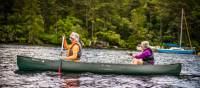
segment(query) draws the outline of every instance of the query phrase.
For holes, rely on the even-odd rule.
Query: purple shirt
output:
[[[136,55],[135,56],[136,59],[143,59],[152,55],[152,53],[150,49],[151,48],[148,48],[146,49],[142,52]]]
[[[153,55],[152,50],[149,48],[146,49],[142,52],[134,56],[133,57],[137,59],[144,59],[149,57]],[[154,64],[154,63],[153,59],[150,63],[150,64]]]

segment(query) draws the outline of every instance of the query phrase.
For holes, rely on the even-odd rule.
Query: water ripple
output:
[[[148,87],[149,88],[167,88],[171,87],[175,88],[180,87],[192,88],[196,88],[200,87],[200,57],[192,55],[174,54],[155,53],[155,63],[158,64],[182,63],[182,68],[181,75],[183,75],[179,77],[169,76],[142,76],[120,75],[102,75],[90,73],[82,73],[78,74],[70,73],[65,73],[61,78],[57,76],[57,72],[17,72],[16,57],[18,55],[30,56],[31,57],[54,60],[59,58],[60,51],[60,47],[50,47],[38,46],[16,45],[0,45],[0,87],[13,88],[41,88],[39,87],[48,88],[61,88],[59,87],[66,88],[72,87],[91,88],[144,88]],[[117,50],[95,49],[83,49],[83,55],[80,62],[106,63],[121,63],[130,64],[131,59],[128,54],[129,50]],[[133,51],[134,54],[138,52]]]

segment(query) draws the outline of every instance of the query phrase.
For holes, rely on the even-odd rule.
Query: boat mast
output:
[[[190,38],[190,35],[187,23],[185,15],[184,14],[184,19],[186,27],[188,39],[189,39],[190,46],[191,50],[192,48],[193,50],[191,40]]]
[[[180,40],[180,46],[181,48],[182,40],[182,32],[183,28],[182,30],[183,26],[182,28],[183,24],[183,17],[184,11],[182,7],[181,21],[181,27]]]

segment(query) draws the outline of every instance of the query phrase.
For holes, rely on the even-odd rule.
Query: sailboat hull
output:
[[[169,53],[182,54],[192,54],[196,51],[192,50],[178,50],[164,49],[158,49],[156,50],[160,53]]]

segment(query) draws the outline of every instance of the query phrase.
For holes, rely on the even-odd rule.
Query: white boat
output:
[[[160,53],[169,53],[184,54],[193,54],[195,52],[195,48],[192,47],[191,41],[189,36],[189,32],[187,27],[186,18],[184,16],[184,10],[182,9],[181,24],[181,29],[180,38],[179,47],[172,47],[168,49],[163,49],[159,48],[156,50]],[[183,47],[182,46],[182,36],[183,32],[182,34],[183,30],[183,18],[185,21],[186,27],[189,40],[190,45],[190,49]]]

